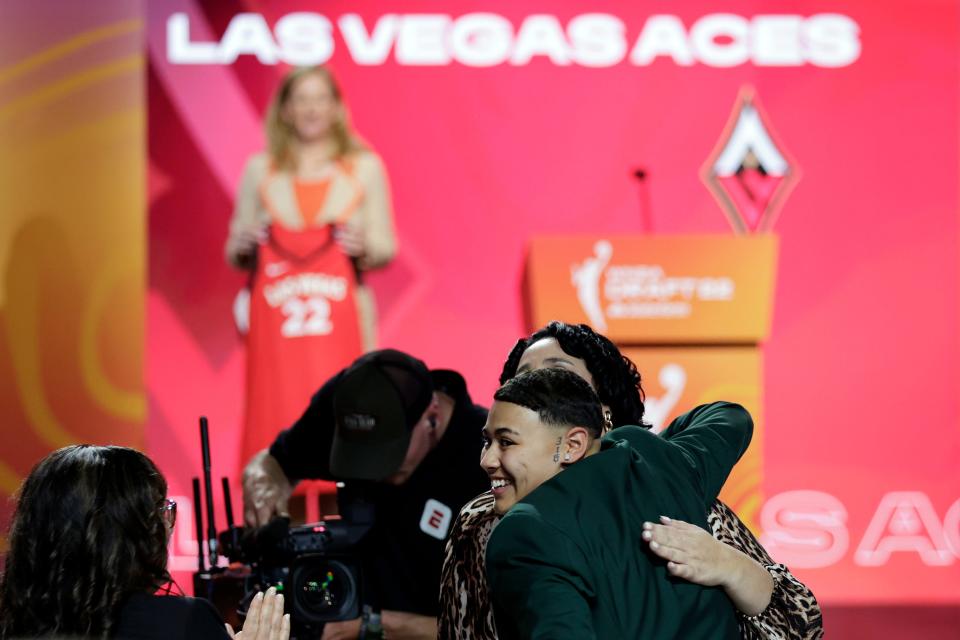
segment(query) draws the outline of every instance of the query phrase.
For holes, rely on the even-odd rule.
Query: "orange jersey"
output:
[[[260,247],[251,287],[249,331],[247,337],[247,389],[246,426],[241,459],[248,460],[256,452],[270,445],[279,431],[292,425],[302,414],[314,392],[329,378],[362,354],[362,346],[355,292],[357,283],[355,270],[350,260],[334,242],[330,225],[293,232],[273,223],[268,241]]]

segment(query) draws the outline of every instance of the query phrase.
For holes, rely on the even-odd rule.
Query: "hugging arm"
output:
[[[757,615],[742,618],[740,624],[743,637],[758,638],[782,638],[788,640],[815,640],[823,636],[823,625],[820,607],[812,591],[794,576],[785,565],[776,563],[752,533],[728,506],[718,501],[714,505],[708,517],[708,521],[717,540],[737,549],[765,570],[773,578],[773,590],[766,607]]]
[[[756,538],[731,509],[718,500],[710,505],[708,521],[712,529],[712,538],[693,525],[678,521],[651,523],[650,534],[643,537],[650,542],[658,542],[659,549],[650,549],[676,566],[668,568],[673,574],[699,584],[722,586],[742,615],[740,625],[743,638],[784,638],[792,640],[813,640],[823,635],[820,608],[811,590],[793,576],[786,566],[775,563]],[[683,442],[689,456],[696,460],[716,446],[724,447],[717,438],[723,438],[723,430],[727,428],[728,443],[736,444],[737,434],[750,433],[752,426],[749,416],[741,407],[727,403],[715,403],[697,408],[674,421],[662,435],[673,442]],[[721,469],[721,478],[705,478],[704,490],[718,493],[729,471]],[[699,433],[704,425],[714,434],[705,440],[690,442],[690,436]],[[734,464],[742,452],[731,461],[724,459],[721,464]]]
[[[708,510],[716,498],[733,467],[749,446],[753,431],[753,421],[748,412],[740,405],[727,402],[716,402],[699,406],[675,419],[661,435],[666,440],[680,449],[694,472],[704,499],[704,510]]]
[[[775,584],[773,579],[764,566],[735,546],[726,544],[715,538],[705,530],[693,524],[661,516],[660,524],[645,523],[642,538],[649,542],[651,551],[668,562],[667,569],[670,574],[700,585],[722,587],[738,610],[746,616],[753,616],[761,613],[770,603]]]

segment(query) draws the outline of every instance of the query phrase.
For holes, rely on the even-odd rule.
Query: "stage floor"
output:
[[[914,638],[926,640],[957,640],[960,636],[960,606],[823,606],[825,637],[850,639],[867,638],[875,640]]]

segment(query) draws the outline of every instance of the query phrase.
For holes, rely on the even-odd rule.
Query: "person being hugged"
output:
[[[639,426],[620,426],[601,438],[604,428],[601,402],[588,382],[573,371],[547,368],[519,374],[497,390],[484,430],[484,453],[480,463],[490,478],[496,513],[505,514],[490,536],[486,563],[498,634],[503,640],[526,638],[739,638],[739,632],[733,604],[722,589],[674,580],[665,563],[638,543],[647,523],[663,513],[706,528],[706,514],[733,466],[749,445],[753,427],[749,414],[739,405],[720,402],[698,407],[677,419],[667,436],[660,437]]]

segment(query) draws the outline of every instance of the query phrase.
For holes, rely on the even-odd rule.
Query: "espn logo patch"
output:
[[[420,522],[420,527],[423,532],[430,536],[440,540],[445,539],[451,523],[452,517],[452,510],[446,505],[434,499],[428,499],[425,506]]]

